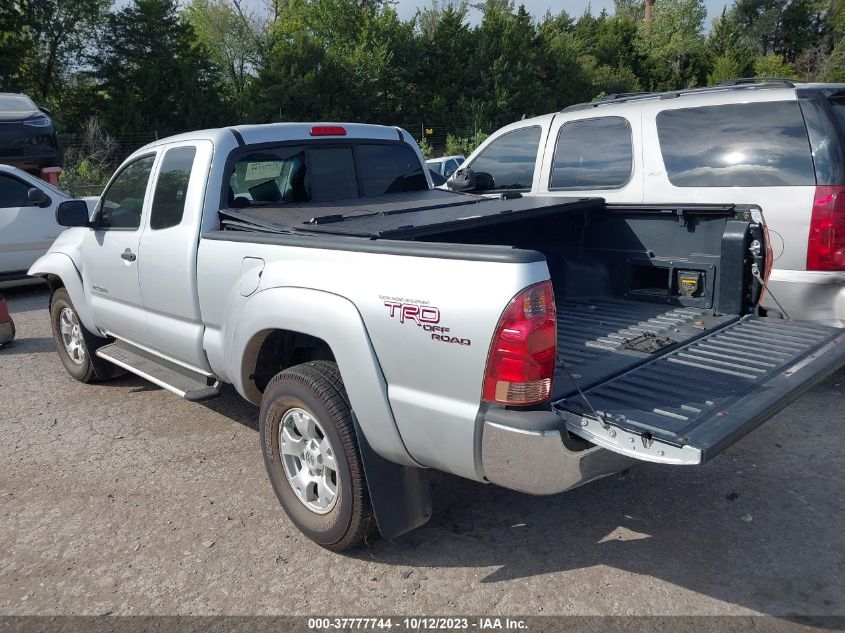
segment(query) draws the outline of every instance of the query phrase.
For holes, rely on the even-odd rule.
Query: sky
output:
[[[598,15],[604,8],[612,13],[614,5],[613,0],[514,0],[516,6],[522,3],[531,14],[541,19],[548,9],[553,13],[558,13],[562,10],[566,10],[570,15],[577,18],[589,5],[593,14]],[[403,19],[409,19],[414,16],[418,8],[430,6],[431,0],[394,0],[399,16]],[[705,25],[705,30],[709,31],[712,19],[719,16],[726,5],[731,5],[734,0],[705,0],[705,4],[708,10],[708,15]],[[258,8],[264,6],[264,0],[241,0],[247,7]],[[480,20],[480,13],[471,8],[469,17],[471,24],[477,24]],[[118,5],[123,4],[127,0],[117,0]]]
[[[565,9],[572,17],[577,17],[582,14],[589,4],[594,15],[600,14],[601,10],[606,8],[609,12],[613,11],[613,0],[514,0],[517,6],[521,3],[525,4],[527,10],[535,16],[541,18],[549,8],[555,14]],[[402,19],[408,19],[414,15],[418,7],[428,6],[431,0],[397,0],[397,11]],[[719,15],[726,4],[730,4],[732,0],[704,0],[708,10],[708,16],[705,27],[709,30],[711,20]],[[471,9],[470,21],[475,24],[478,20],[478,12]]]

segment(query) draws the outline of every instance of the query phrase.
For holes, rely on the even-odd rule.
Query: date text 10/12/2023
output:
[[[527,623],[524,619],[501,617],[483,617],[473,618],[459,617],[455,618],[443,617],[404,617],[400,618],[390,617],[334,617],[330,618],[308,618],[308,629],[317,631],[330,630],[406,630],[410,631],[431,630],[527,630]]]

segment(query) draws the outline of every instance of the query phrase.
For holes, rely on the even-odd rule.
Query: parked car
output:
[[[784,81],[749,82],[745,79],[723,86],[657,94],[639,94],[569,107],[560,112],[520,121],[496,131],[470,155],[464,166],[481,177],[471,190],[478,192],[514,191],[555,196],[601,196],[609,202],[659,204],[678,202],[758,204],[762,209],[770,232],[775,261],[768,287],[790,317],[845,327],[845,84],[806,84]],[[767,299],[766,306],[777,309],[776,304]]]
[[[534,494],[555,494],[645,461],[693,466],[711,459],[845,363],[845,333],[836,328],[757,316],[761,279],[767,275],[766,240],[758,207],[738,204],[608,205],[599,198],[515,197],[490,198],[434,190],[415,140],[402,129],[369,125],[299,123],[246,126],[196,132],[156,141],[131,155],[108,183],[92,220],[84,202],[61,203],[57,219],[69,227],[30,271],[51,283],[50,318],[60,359],[71,376],[86,383],[128,370],[191,401],[215,397],[226,382],[259,408],[259,436],[265,466],[275,493],[294,524],[316,543],[338,551],[361,542],[374,525],[390,539],[426,522],[431,514],[426,467]]]
[[[11,93],[0,93],[0,163],[9,164],[38,175],[43,167],[61,166],[61,153],[49,110],[45,108],[39,108],[27,95]]]
[[[68,194],[24,171],[7,165],[0,165],[0,280],[5,281],[24,278],[28,269],[50,246],[63,229],[57,222],[55,216],[58,205],[73,198]],[[98,198],[86,198],[86,203],[92,211]]]
[[[426,163],[429,169],[447,178],[453,174],[464,161],[465,157],[461,155],[456,155],[452,156],[446,156],[427,160]]]

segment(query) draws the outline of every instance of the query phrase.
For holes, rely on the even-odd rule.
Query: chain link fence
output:
[[[423,122],[414,128],[408,130],[421,146],[428,157],[436,157],[453,154],[459,154],[468,155],[488,135],[489,130],[471,125],[457,125],[445,123]]]

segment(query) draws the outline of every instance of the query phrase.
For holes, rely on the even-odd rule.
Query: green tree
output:
[[[758,77],[777,77],[797,79],[796,71],[793,65],[784,61],[782,56],[775,54],[769,54],[758,58],[755,62],[754,67],[754,75]]]
[[[258,60],[258,46],[260,37],[258,21],[254,13],[245,12],[236,0],[192,0],[185,10],[184,15],[193,28],[198,41],[211,57],[215,66],[223,71],[224,82],[237,100],[241,100]]]
[[[759,55],[777,54],[783,56],[786,61],[792,62],[807,48],[817,43],[826,35],[828,28],[826,14],[828,7],[823,0],[737,0],[728,14],[741,32],[745,45]]]
[[[703,82],[706,77],[707,65],[707,54],[703,32],[704,21],[707,13],[703,0],[661,0],[655,4],[653,22],[650,35],[641,39],[643,49],[648,57],[648,67],[642,69],[641,77],[647,78],[648,88],[655,90],[668,90],[693,87]]]
[[[70,73],[82,59],[91,33],[101,20],[111,0],[13,0],[4,4],[0,10],[0,40],[3,44],[0,54],[0,80],[6,74],[11,75],[5,80],[44,103],[55,103]]]
[[[100,106],[105,127],[112,133],[154,132],[163,135],[224,123],[227,119],[226,105],[221,98],[222,90],[218,80],[219,72],[211,63],[207,52],[202,49],[191,26],[180,16],[176,0],[134,0],[131,4],[108,15],[97,38],[99,47],[91,61],[102,97]]]

